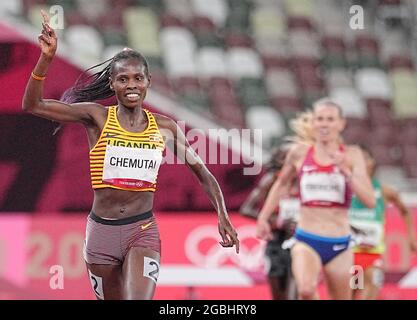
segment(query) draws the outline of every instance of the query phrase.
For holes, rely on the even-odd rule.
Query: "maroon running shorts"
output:
[[[91,212],[87,219],[86,236],[83,253],[85,261],[90,264],[108,264],[115,265],[122,264],[130,248],[135,247],[139,247],[148,248],[160,253],[161,247],[161,243],[157,223],[152,211],[150,211],[134,216],[115,220],[109,219],[104,219]]]

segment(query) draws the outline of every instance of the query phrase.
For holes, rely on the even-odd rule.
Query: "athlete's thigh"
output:
[[[302,242],[297,242],[291,250],[292,272],[298,288],[300,288],[304,286],[315,287],[317,286],[319,275],[322,267],[320,258],[313,248],[306,244]]]
[[[352,297],[352,293],[351,289],[350,282],[352,275],[350,272],[353,264],[353,255],[352,251],[348,249],[342,252],[335,257],[324,266],[324,272],[328,289],[330,299],[345,300],[350,300]]]
[[[153,298],[155,288],[159,272],[160,254],[157,252],[151,249],[140,247],[133,247],[128,251],[123,264],[123,283],[124,291],[123,289],[124,299],[133,300],[149,300]]]
[[[91,284],[94,293],[97,299],[108,300],[118,300],[123,299],[122,265],[100,264],[92,264],[86,263],[89,280]]]
[[[364,278],[365,276],[364,282],[363,299],[368,300],[375,300],[377,299],[379,295],[380,289],[383,285],[384,279],[384,272],[382,268],[378,267],[371,266],[366,269],[364,273]]]

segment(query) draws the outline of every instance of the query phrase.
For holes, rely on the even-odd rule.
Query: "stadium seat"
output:
[[[90,26],[86,25],[75,25],[69,27],[65,29],[65,38],[68,46],[70,50],[78,54],[73,56],[77,61],[83,65],[88,67],[97,64],[101,58],[101,54],[104,48],[103,40],[101,36],[96,29]]]
[[[357,51],[361,53],[366,53],[376,55],[378,55],[379,49],[379,44],[376,38],[368,34],[363,33],[359,33],[354,40],[354,44],[356,48]]]
[[[226,25],[226,30],[230,32],[243,32],[241,33],[249,32],[249,22],[250,18],[249,17],[250,10],[247,6],[241,5],[243,6],[238,6],[230,9],[229,14],[227,18]]]
[[[279,9],[281,9],[281,1],[271,0],[253,0],[254,4],[255,4],[256,8],[266,8],[270,10]]]
[[[302,30],[296,30],[294,31],[290,31],[288,36],[289,40],[289,44],[290,52],[291,56],[296,58],[301,57],[305,57],[313,59],[320,59],[321,57],[320,45],[318,40],[316,36],[313,32],[310,32]]]
[[[164,5],[165,9],[165,12],[169,14],[177,17],[184,21],[191,19],[194,14],[191,6],[189,0],[163,0]]]
[[[224,46],[222,37],[217,30],[216,26],[210,18],[202,16],[194,16],[189,23],[189,27],[193,32],[197,43],[199,47],[222,47]]]
[[[181,76],[176,80],[174,84],[175,90],[178,93],[181,100],[186,106],[199,112],[208,113],[208,101],[207,97],[205,93],[202,89],[199,79],[195,77],[189,76]]]
[[[282,69],[272,69],[267,71],[266,78],[266,86],[268,94],[271,98],[288,97],[296,97],[298,93],[297,90],[297,85],[295,81],[293,73],[288,70]]]
[[[256,39],[264,37],[273,37],[277,38],[281,37],[285,37],[286,29],[285,19],[280,11],[272,7],[257,7],[250,15],[250,23],[252,27],[254,38]]]
[[[309,18],[313,19],[315,18],[314,11],[314,1],[312,0],[299,0],[295,1],[287,0],[283,0],[283,3],[288,17],[289,16],[300,16]]]
[[[123,20],[127,33],[128,42],[130,47],[140,52],[146,56],[152,56],[161,57],[161,50],[159,42],[159,20],[154,12],[149,8],[137,6],[133,6],[126,9],[123,15]]]
[[[42,26],[42,23],[43,19],[40,13],[41,9],[47,12],[49,8],[46,4],[35,4],[28,7],[27,18],[30,23],[36,28],[39,30]]]
[[[217,29],[216,30],[216,26],[213,21],[213,20],[208,17],[204,16],[200,16],[196,15],[197,16],[193,16],[191,20],[190,19],[189,27],[193,32],[194,34],[209,33],[215,33]]]
[[[164,51],[175,50],[179,47],[178,50],[190,52],[194,52],[196,48],[195,40],[192,33],[188,29],[179,27],[169,27],[161,29],[161,36],[160,34],[161,42],[161,46],[163,47]]]
[[[268,70],[273,69],[281,69],[290,68],[290,59],[285,56],[281,56],[264,54],[261,57],[263,64],[264,68],[268,73]]]
[[[366,31],[364,31],[359,33],[356,37],[354,41],[354,45],[356,49],[356,66],[362,68],[377,68],[381,67],[381,63],[379,59],[379,44],[377,39]]]
[[[355,72],[355,82],[356,86],[363,98],[370,98],[391,99],[392,95],[392,91],[390,82],[388,77],[386,73],[382,70],[374,68],[364,68]]]
[[[261,55],[265,56],[269,56],[288,57],[289,55],[289,50],[286,39],[277,35],[261,35],[254,38],[256,45],[257,50]]]
[[[392,71],[400,69],[404,69],[412,71],[415,70],[414,64],[412,59],[410,56],[402,55],[392,55],[388,60],[387,64],[389,71]]]
[[[118,53],[122,51],[125,47],[126,46],[119,45],[121,46],[116,45],[113,45],[105,47],[104,51],[102,52],[101,59],[102,60],[104,61],[112,58]]]
[[[349,70],[341,68],[334,68],[336,69],[327,70],[325,73],[325,80],[327,89],[330,91],[337,88],[348,87],[353,87],[353,83],[352,76]]]
[[[288,30],[303,30],[311,32],[315,30],[315,25],[314,27],[313,23],[310,18],[302,16],[288,16],[287,21],[287,26]]]
[[[249,77],[258,78],[262,77],[263,69],[262,63],[259,56],[254,50],[247,48],[232,48],[227,51],[226,56],[226,61],[228,68],[228,72],[231,77],[235,79],[239,79],[243,77]]]
[[[102,29],[102,33],[103,39],[105,46],[122,46],[127,47],[128,45],[126,34],[123,29],[124,28],[112,27],[108,26]]]
[[[39,3],[44,3],[49,6],[57,5],[57,4],[63,7],[64,11],[78,10],[78,6],[76,1],[72,0],[63,0],[58,3],[56,1],[52,0],[42,0],[38,1],[35,1]]]
[[[165,13],[160,18],[160,26],[161,28],[174,27],[186,27],[185,23],[179,18],[173,15]]]
[[[304,92],[309,91],[323,91],[324,85],[322,77],[320,68],[318,66],[314,66],[314,64],[308,65],[310,64],[305,64],[301,62],[298,67],[295,67],[294,69],[297,81],[300,87]]]
[[[396,56],[406,56],[410,54],[410,50],[407,44],[407,39],[404,33],[399,30],[394,29],[392,30],[386,30],[383,35],[383,39],[381,39],[380,44],[380,55],[381,59],[385,64],[389,61],[391,57]]]
[[[394,90],[393,105],[393,109],[395,116],[399,118],[408,117],[417,117],[417,78],[415,73],[405,69],[395,70],[395,71],[391,73],[391,79],[393,86]]]
[[[285,125],[284,121],[277,111],[272,108],[268,106],[253,106],[249,108],[246,114],[246,122],[250,129],[262,129],[263,146],[267,148],[271,147],[271,143],[274,138],[279,138],[285,134]]]
[[[4,0],[0,2],[0,15],[11,15],[18,16],[23,14],[24,9],[23,5],[22,0]]]
[[[229,13],[229,8],[225,0],[212,0],[208,1],[204,0],[191,0],[191,6],[193,10],[194,15],[205,16],[209,18],[219,27],[223,27],[225,23],[227,17]]]
[[[213,47],[206,47],[199,49],[196,55],[198,76],[205,79],[212,77],[218,76],[222,77],[227,75],[227,67],[225,61],[225,55],[224,50],[219,48]]]
[[[241,47],[246,48],[244,47],[250,48],[253,46],[253,42],[251,37],[249,35],[241,33],[229,32],[231,33],[226,34],[224,41],[225,45],[229,48],[237,47]]]
[[[192,34],[188,29],[176,27],[169,27],[161,30],[160,40],[161,38],[161,47],[163,51],[163,58],[168,75],[173,78],[177,78],[181,76],[196,76],[195,51],[197,46],[194,38]]]
[[[338,88],[330,91],[330,97],[336,101],[341,107],[345,116],[350,117],[364,118],[367,116],[367,112],[366,107],[362,99],[355,89],[351,88]]]
[[[76,0],[77,9],[78,11],[83,13],[83,15],[94,21],[94,20],[103,15],[108,13],[111,9],[111,5],[109,1],[107,0]]]
[[[344,38],[346,27],[341,21],[344,21],[345,17],[340,7],[340,2],[336,2],[331,0],[323,0],[321,1],[317,1],[314,9],[314,13],[315,19],[319,25],[318,30],[319,28],[323,35],[328,36]]]
[[[138,5],[146,7],[152,9],[155,13],[156,15],[160,15],[161,13],[161,12],[165,11],[165,7],[164,2],[163,0],[131,0],[137,5]]]
[[[324,54],[323,61],[324,67],[329,69],[340,68],[347,68],[346,49],[346,45],[343,38],[334,36],[326,36],[322,38],[321,43],[324,50]]]
[[[262,78],[254,78],[246,77],[239,80],[236,82],[238,96],[242,105],[246,108],[250,108],[251,106],[258,105],[265,105],[269,104],[269,99],[265,87],[264,82]]]

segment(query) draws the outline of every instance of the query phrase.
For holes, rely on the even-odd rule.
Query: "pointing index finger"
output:
[[[49,24],[49,15],[43,10],[41,10],[41,14],[43,18],[44,22],[44,23]]]

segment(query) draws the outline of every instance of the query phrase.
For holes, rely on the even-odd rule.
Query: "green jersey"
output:
[[[366,235],[358,235],[358,240],[359,244],[352,250],[359,253],[359,252],[379,254],[383,254],[385,250],[384,227],[385,229],[385,205],[381,183],[377,180],[373,178],[372,181],[373,188],[375,192],[376,202],[376,206],[372,209],[367,208],[354,194],[352,200],[351,207],[349,211],[349,219],[352,226],[363,231]],[[363,246],[359,245],[363,243]]]

